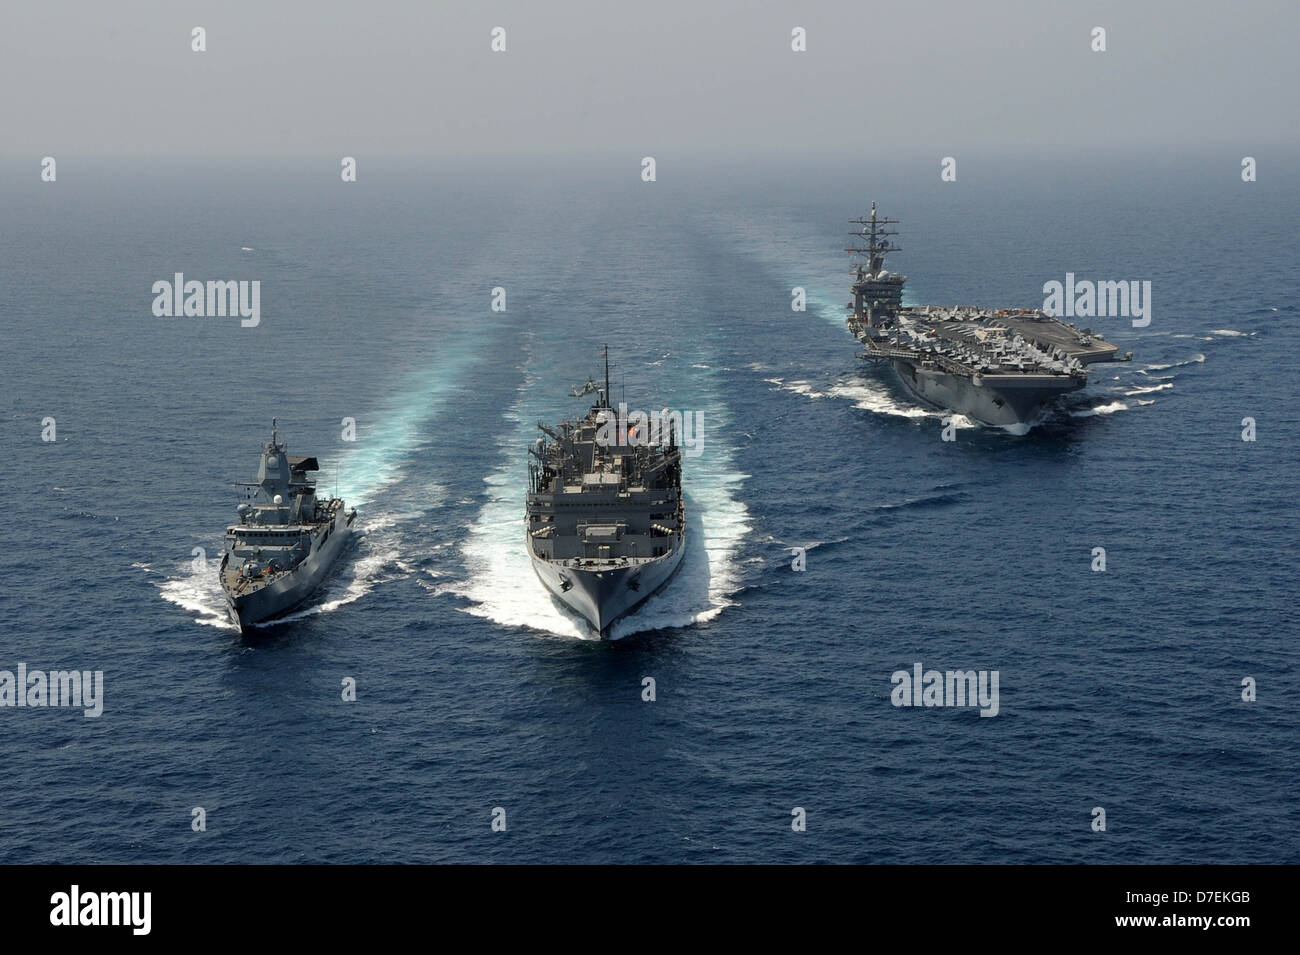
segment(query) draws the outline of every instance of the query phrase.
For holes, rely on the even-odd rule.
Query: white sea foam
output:
[[[217,564],[209,560],[209,569],[196,573],[189,562],[177,565],[178,576],[168,578],[156,584],[163,598],[189,612],[196,614],[195,622],[207,626],[231,630],[237,629],[228,617],[217,573]]]
[[[1085,417],[1099,415],[1106,415],[1116,413],[1122,411],[1129,410],[1128,406],[1125,402],[1117,401],[1082,409],[1070,411],[1069,413],[1071,417]]]
[[[1163,390],[1174,388],[1173,382],[1167,381],[1163,382],[1163,383],[1147,387],[1137,387],[1124,391],[1124,396],[1131,396],[1156,392]]]
[[[527,472],[519,453],[528,443],[517,406],[505,413],[505,436],[497,442],[504,463],[484,478],[488,501],[483,505],[460,547],[460,558],[468,573],[464,579],[437,585],[434,593],[451,593],[470,601],[463,611],[506,626],[529,627],[568,637],[585,638],[589,636],[579,619],[562,611],[537,580],[524,547],[524,509]]]
[[[1142,371],[1143,374],[1153,371],[1160,371],[1202,363],[1206,362],[1206,356],[1202,353],[1198,353],[1191,358],[1183,361],[1163,364],[1152,364]]]
[[[809,382],[802,380],[787,382],[780,378],[767,378],[765,382],[773,385],[779,389],[811,398],[818,399],[826,397],[826,393],[816,391]]]
[[[398,560],[401,552],[391,535],[384,541],[366,534],[355,551],[342,557],[341,564],[326,580],[319,595],[307,606],[275,621],[276,625],[332,612],[357,600],[371,592],[378,582],[398,576],[405,576],[410,567]],[[397,573],[384,573],[391,566],[400,569]]]
[[[456,382],[451,374],[443,374],[408,396],[396,409],[376,415],[373,423],[362,422],[369,432],[348,448],[340,461],[327,465],[320,482],[323,489],[332,491],[335,479],[338,484],[338,494],[351,506],[363,507],[379,497],[381,492],[402,480],[407,463],[416,452],[434,444],[436,431],[429,426]]]
[[[849,310],[846,306],[838,305],[829,295],[809,289],[807,293],[807,303],[821,318],[838,327],[847,328],[846,321]]]
[[[1237,330],[1227,329],[1213,329],[1210,334],[1225,337],[1244,337],[1254,335],[1254,332],[1245,332]]]
[[[857,408],[881,414],[912,419],[939,418],[946,416],[941,412],[908,403],[900,403],[882,383],[867,379],[836,383],[828,392],[831,396],[852,401]],[[959,415],[954,423],[959,427],[971,426],[968,420]]]
[[[783,391],[804,396],[815,400],[829,397],[851,401],[857,408],[875,413],[914,420],[929,419],[945,419],[951,414],[953,426],[959,429],[979,428],[979,424],[966,416],[932,409],[915,404],[900,402],[894,397],[883,383],[867,379],[846,380],[835,383],[826,391],[820,391],[812,384],[805,380],[786,381],[779,378],[769,378],[764,381]],[[1013,434],[1024,434],[1039,421],[1030,423],[1008,426],[1003,429]]]

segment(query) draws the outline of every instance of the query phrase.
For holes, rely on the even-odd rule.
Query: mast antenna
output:
[[[607,342],[604,346],[605,372],[605,389],[604,398],[606,407],[609,407],[610,391],[609,371],[608,352],[608,345]]]
[[[863,227],[857,232],[849,234],[857,240],[866,240],[866,247],[855,245],[845,249],[847,253],[867,259],[867,270],[876,273],[883,267],[885,255],[890,252],[901,251],[899,247],[889,241],[888,237],[899,234],[887,226],[899,224],[896,218],[878,216],[874,200],[871,206],[870,218],[851,219],[849,223]]]

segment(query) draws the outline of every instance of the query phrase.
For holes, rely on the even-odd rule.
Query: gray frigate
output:
[[[596,392],[597,400],[585,416],[564,422],[554,429],[538,422],[545,435],[530,450],[530,483],[526,503],[526,546],[537,577],[556,598],[587,621],[593,633],[608,639],[612,625],[638,608],[672,578],[682,562],[686,542],[681,476],[680,426],[669,413],[629,426],[636,415],[623,417],[610,406],[608,354],[606,350],[604,387],[590,380],[574,397]]]
[[[340,498],[317,499],[313,472],[320,471],[316,457],[288,455],[273,421],[272,439],[262,446],[257,481],[238,485],[247,489],[247,500],[237,508],[239,522],[227,528],[224,555],[218,572],[231,619],[241,630],[282,617],[305,603],[316,592],[346,545],[357,510],[348,511]]]
[[[1120,360],[1118,347],[1091,331],[1060,320],[1037,308],[988,309],[971,306],[905,306],[902,302],[905,276],[884,269],[885,255],[901,250],[889,240],[898,219],[878,217],[873,201],[870,217],[849,220],[861,230],[849,234],[864,243],[844,250],[856,258],[847,324],[866,350],[862,358],[889,361],[908,390],[928,405],[956,412],[983,424],[1013,428],[1024,427],[1041,407],[1051,399],[1086,386],[1088,364]]]

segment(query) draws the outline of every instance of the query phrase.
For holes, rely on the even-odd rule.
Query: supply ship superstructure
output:
[[[530,450],[530,482],[526,502],[526,544],[533,568],[545,587],[561,602],[586,620],[594,634],[608,639],[613,624],[634,611],[669,582],[681,564],[686,546],[681,474],[680,426],[667,414],[667,427],[652,428],[645,422],[631,424],[610,406],[608,357],[606,353],[604,387],[590,381],[574,396],[596,392],[597,400],[584,417],[565,421],[555,428],[539,423],[542,436]]]
[[[860,243],[844,250],[854,257],[852,294],[847,322],[852,333],[866,347],[862,358],[889,361],[906,388],[928,405],[956,412],[986,425],[1023,427],[1048,400],[1085,387],[1089,363],[1117,360],[1118,347],[1088,329],[1079,329],[1036,308],[988,309],[970,306],[905,306],[902,301],[906,276],[885,270],[885,255],[901,250],[889,240],[898,219],[879,217],[873,201],[870,216],[849,221],[860,229],[850,234]]]

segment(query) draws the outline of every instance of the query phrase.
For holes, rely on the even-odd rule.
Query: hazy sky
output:
[[[130,0],[28,3],[6,0],[0,18],[0,153],[11,155],[267,156],[324,153],[335,155],[635,154],[792,153],[842,158],[904,154],[1211,147],[1245,155],[1300,144],[1300,4],[1297,0],[1065,2],[1019,0],[798,2],[530,0],[516,3],[301,0],[197,3]],[[191,28],[207,28],[207,53],[191,52]],[[506,28],[507,52],[490,52],[490,30]],[[807,29],[807,53],[791,52],[791,29]],[[1091,52],[1090,31],[1105,27],[1108,52]]]

